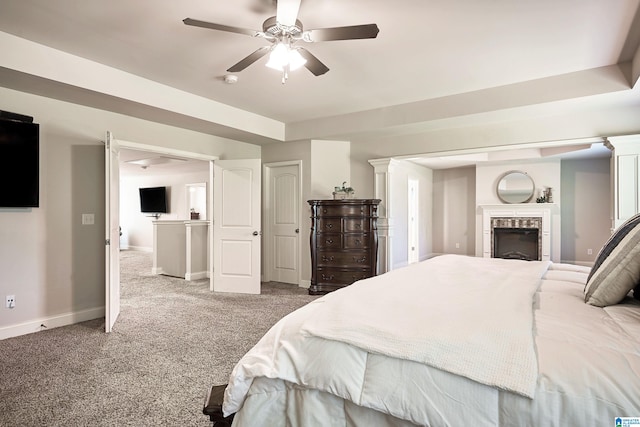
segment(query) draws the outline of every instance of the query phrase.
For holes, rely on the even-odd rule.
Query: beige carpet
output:
[[[148,253],[125,251],[121,253],[122,276],[121,312],[112,334],[104,334],[104,320],[100,319],[0,341],[0,426],[206,426],[211,424],[201,411],[205,394],[209,385],[225,383],[234,365],[278,319],[315,298],[297,286],[278,283],[262,284],[262,295],[214,294],[208,290],[208,280],[187,282],[182,279],[151,275],[151,257]]]

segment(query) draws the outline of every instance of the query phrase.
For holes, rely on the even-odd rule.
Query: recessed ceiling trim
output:
[[[184,163],[188,160],[163,156],[155,156],[152,157],[126,161],[128,163],[143,166],[148,166],[164,164],[179,164]]]

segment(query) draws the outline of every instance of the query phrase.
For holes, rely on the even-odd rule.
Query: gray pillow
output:
[[[616,230],[600,251],[588,277],[585,289],[585,302],[589,304],[602,307],[619,303],[633,289],[640,284],[640,213],[628,220]]]

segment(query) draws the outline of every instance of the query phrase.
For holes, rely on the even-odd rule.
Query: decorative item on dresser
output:
[[[340,200],[309,200],[312,221],[310,241],[311,247],[312,274],[309,294],[313,295],[324,294],[349,285],[356,281],[377,275],[377,209],[380,199],[344,199]]]

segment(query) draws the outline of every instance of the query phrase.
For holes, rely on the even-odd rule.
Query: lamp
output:
[[[267,63],[266,64],[267,67],[280,71],[287,72],[287,70],[295,70],[306,64],[306,59],[299,53],[297,49],[293,49],[287,44],[279,41],[272,50]]]

